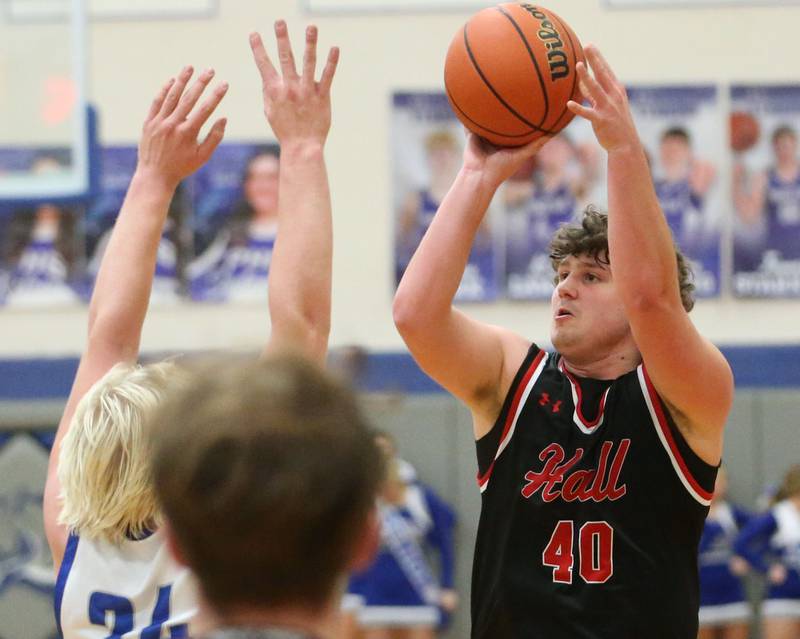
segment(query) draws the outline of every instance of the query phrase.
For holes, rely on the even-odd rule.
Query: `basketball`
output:
[[[753,147],[758,141],[760,133],[760,128],[758,122],[750,112],[731,112],[729,123],[730,129],[730,142],[732,150],[736,152],[741,152],[746,151]]]
[[[526,3],[504,3],[478,12],[455,34],[447,53],[444,72],[445,87],[450,104],[456,115],[469,130],[497,146],[522,146],[542,136],[556,134],[571,121],[574,115],[566,106],[568,100],[581,101],[575,64],[585,59],[582,46],[571,28],[552,11]]]

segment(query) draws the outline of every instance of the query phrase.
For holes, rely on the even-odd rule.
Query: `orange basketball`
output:
[[[584,57],[582,46],[571,28],[553,12],[539,6],[526,3],[505,3],[478,12],[457,32],[450,45],[446,58],[444,75],[446,91],[452,108],[463,124],[473,132],[498,146],[521,146],[543,135],[557,133],[571,121],[573,114],[565,107],[568,100],[581,100],[575,67]]]
[[[759,123],[751,113],[745,112],[734,112],[730,114],[729,124],[730,130],[730,142],[732,150],[736,152],[741,152],[746,151],[753,147],[758,141],[760,133]]]

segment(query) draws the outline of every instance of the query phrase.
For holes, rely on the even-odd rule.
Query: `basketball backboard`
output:
[[[92,124],[86,101],[86,0],[0,0],[0,101],[0,202],[76,199],[85,198],[91,186],[90,161]],[[47,16],[47,20],[39,20],[36,16]]]

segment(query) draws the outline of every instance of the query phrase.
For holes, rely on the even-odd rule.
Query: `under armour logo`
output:
[[[562,400],[558,400],[554,403],[551,404],[549,393],[543,392],[540,397],[538,402],[540,406],[551,406],[551,411],[554,413],[559,413],[562,404]]]

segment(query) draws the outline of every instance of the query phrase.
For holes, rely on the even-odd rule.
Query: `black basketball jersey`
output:
[[[547,353],[533,345],[516,376],[494,427],[477,444],[482,504],[472,578],[472,639],[674,639],[696,639],[699,599],[697,551],[717,472],[691,451],[650,382],[645,366],[608,381],[577,378],[565,369],[560,355]]]

